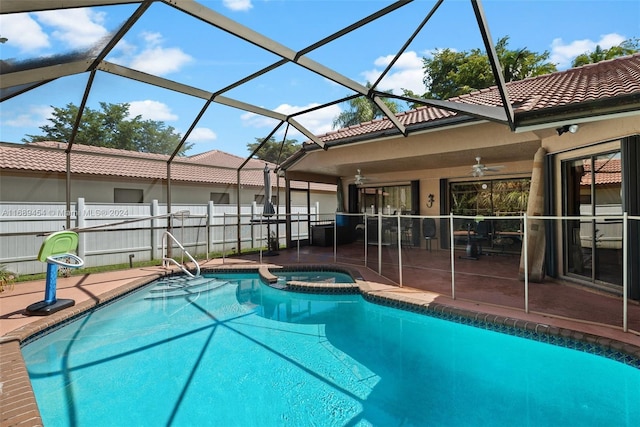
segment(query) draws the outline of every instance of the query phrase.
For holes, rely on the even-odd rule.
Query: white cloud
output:
[[[296,117],[294,119],[314,135],[320,135],[331,131],[334,118],[340,114],[341,108],[337,104],[317,110]],[[260,128],[272,128],[276,126],[278,122],[274,119],[262,116],[252,113],[245,113],[241,115],[241,119],[245,127]],[[273,110],[286,115],[318,106],[317,102],[304,106],[295,106],[287,104],[282,104]],[[305,140],[308,138],[291,125],[287,133],[287,139],[301,139]],[[287,125],[283,125],[276,134],[283,136]]]
[[[251,0],[223,0],[223,2],[224,6],[231,10],[236,11],[245,11],[250,10],[253,6],[251,2]]]
[[[387,75],[383,79],[376,89],[383,91],[391,90],[394,94],[401,95],[403,89],[407,89],[419,94],[425,93],[425,87],[423,83],[424,72],[422,68],[423,64],[422,59],[413,50],[403,53]],[[394,54],[377,58],[374,62],[375,68],[362,73],[366,81],[373,83],[378,79],[384,69],[393,60]]]
[[[148,32],[146,31],[141,33],[141,36],[146,43],[150,46],[157,46],[161,44],[162,42],[162,36],[160,33],[156,32]]]
[[[192,57],[185,53],[180,48],[169,48],[156,47],[142,51],[131,63],[130,66],[135,69],[145,72],[158,75],[164,75],[179,71],[183,65],[191,61]]]
[[[269,127],[273,128],[277,125],[278,121],[275,119],[249,112],[244,112],[240,117],[244,127],[257,128],[265,128]]]
[[[7,110],[3,110],[3,116],[8,116],[7,118],[3,118],[2,122],[2,126],[27,128],[32,127],[40,127],[48,123],[48,119],[52,117],[53,109],[52,107],[45,105],[30,105],[26,112],[7,114]]]
[[[137,70],[160,76],[180,71],[184,65],[192,61],[192,57],[179,48],[167,48],[162,46],[163,40],[160,33],[144,32],[140,36],[144,41],[144,49],[139,53],[137,53],[137,48],[128,42],[122,41],[117,46],[118,50],[122,55],[119,57],[110,58],[112,62],[133,68]]]
[[[8,38],[7,46],[11,46],[16,48],[23,52],[32,51],[49,47],[50,45],[48,36],[42,29],[40,25],[27,13],[0,15],[0,20],[1,36]]]
[[[342,112],[341,108],[337,105],[333,105],[328,107],[310,112],[296,117],[296,120],[303,126],[315,135],[320,135],[331,131],[332,129],[333,120]],[[295,128],[290,127],[289,134],[293,138],[295,134],[306,139],[306,136],[302,136]],[[319,105],[317,104],[312,104],[303,108],[309,108]]]
[[[206,142],[213,141],[217,139],[217,134],[212,130],[208,128],[195,128],[191,133],[188,138],[188,142]]]
[[[143,120],[165,121],[174,121],[178,119],[178,116],[172,113],[170,107],[161,102],[150,100],[145,100],[141,101],[135,101],[129,102],[129,118],[133,118],[139,115],[141,116]]]
[[[550,62],[557,64],[559,69],[564,69],[569,67],[573,59],[577,56],[584,53],[593,52],[598,45],[603,49],[608,49],[621,43],[626,39],[624,36],[614,33],[603,35],[599,40],[593,41],[589,39],[577,40],[565,44],[561,38],[554,39],[551,46],[551,51]]]
[[[85,8],[69,9],[38,12],[34,14],[39,22],[46,26],[52,27],[52,35],[55,39],[59,40],[72,49],[85,48],[94,45],[109,33],[103,25],[105,14],[104,12],[98,12]]]

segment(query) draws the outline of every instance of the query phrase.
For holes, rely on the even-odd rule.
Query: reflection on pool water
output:
[[[165,279],[78,319],[24,346],[23,351],[45,426],[202,425],[231,426],[442,426],[481,425],[504,426],[525,425],[636,426],[640,416],[637,394],[640,389],[640,370],[607,358],[369,303],[359,295],[321,295],[286,292],[264,285],[256,274],[227,274],[190,281],[181,278]]]

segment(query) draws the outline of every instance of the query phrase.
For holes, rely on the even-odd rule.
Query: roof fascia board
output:
[[[488,27],[481,2],[480,0],[472,0],[472,5],[478,24],[489,60],[495,80],[496,80],[499,92],[502,100],[504,112],[509,126],[511,130],[515,130],[514,114],[508,94],[503,74]]]
[[[331,184],[336,185],[338,182],[338,176],[316,174],[312,173],[308,173],[297,171],[286,171],[286,178],[290,180],[297,181],[309,182],[327,184]]]
[[[48,10],[103,6],[138,3],[142,1],[128,0],[3,0],[0,3],[0,14],[43,11]]]
[[[3,74],[0,80],[0,88],[4,89],[16,86],[28,84],[33,84],[53,80],[57,78],[81,73],[87,71],[93,60],[83,60],[71,62],[60,65],[54,65]]]
[[[603,121],[604,120],[611,120],[619,118],[640,116],[640,103],[627,105],[625,109],[621,109],[619,104],[612,105],[608,108],[600,108],[596,111],[589,109],[582,111],[567,111],[564,107],[561,112],[554,108],[555,114],[542,116],[533,114],[528,114],[520,119],[515,132],[522,132],[538,130],[557,127],[568,123],[577,124]]]

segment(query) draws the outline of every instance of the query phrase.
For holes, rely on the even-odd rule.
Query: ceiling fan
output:
[[[357,185],[362,185],[368,179],[361,174],[361,169],[357,169],[357,173],[355,175],[355,179],[354,183]]]
[[[495,172],[505,167],[503,165],[487,166],[481,163],[481,157],[475,157],[477,163],[472,166],[472,175],[475,177],[479,177],[483,176],[487,172]]]

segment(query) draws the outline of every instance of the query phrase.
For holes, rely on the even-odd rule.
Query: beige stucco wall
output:
[[[368,179],[366,185],[378,186],[388,184],[408,183],[413,180],[420,180],[420,215],[438,215],[440,211],[439,182],[443,178],[453,181],[476,180],[469,172],[476,155],[480,155],[483,163],[490,165],[500,164],[505,167],[498,173],[488,174],[485,178],[503,178],[531,176],[534,154],[541,145],[550,153],[560,153],[558,159],[578,155],[570,150],[582,147],[590,147],[597,143],[614,140],[631,135],[640,134],[640,122],[637,115],[613,117],[603,121],[579,123],[580,127],[577,133],[558,135],[556,129],[561,125],[550,125],[545,129],[535,129],[513,132],[503,125],[494,123],[481,123],[414,134],[408,137],[393,137],[363,144],[355,144],[312,153],[295,166],[294,170],[306,168],[315,172],[337,173],[342,176],[345,192],[354,173],[359,168]],[[434,194],[436,198],[432,207],[426,207],[427,194]],[[560,207],[561,187],[557,188],[556,195]],[[603,147],[597,146],[586,150],[602,151]],[[560,187],[559,174],[555,179]]]

